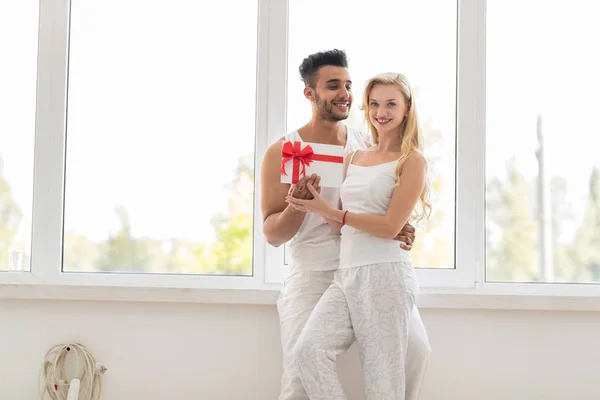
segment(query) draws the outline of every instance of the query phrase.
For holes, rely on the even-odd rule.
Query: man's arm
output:
[[[290,188],[289,184],[280,183],[281,152],[283,141],[278,141],[269,147],[266,152],[261,167],[261,209],[263,217],[263,232],[268,243],[274,247],[278,247],[288,241],[296,234],[304,219],[305,213],[295,209],[285,201],[287,195]],[[297,182],[294,188],[293,196],[299,198],[312,198],[312,196],[306,187],[307,182],[315,182],[315,177],[304,177]]]

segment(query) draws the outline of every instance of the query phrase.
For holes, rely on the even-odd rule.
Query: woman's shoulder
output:
[[[426,161],[425,155],[424,155],[422,151],[417,149],[413,149],[408,153],[407,154],[402,156],[401,158],[406,160],[407,162],[410,160],[414,163],[425,163]]]
[[[421,151],[417,150],[413,150],[401,158],[403,168],[401,169],[406,170],[422,169],[426,168],[427,163],[426,159],[424,155]]]

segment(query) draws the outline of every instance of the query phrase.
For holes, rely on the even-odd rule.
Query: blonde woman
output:
[[[313,200],[303,200],[288,196],[287,201],[298,210],[319,214],[334,227],[341,230],[340,264],[333,282],[321,298],[303,330],[294,351],[294,359],[303,384],[310,399],[319,400],[346,399],[336,371],[336,358],[356,340],[360,355],[367,400],[405,400],[405,370],[408,336],[408,325],[418,291],[418,284],[408,251],[401,249],[393,239],[409,219],[418,220],[430,213],[426,180],[426,162],[419,148],[419,131],[416,109],[410,86],[406,78],[399,73],[385,73],[370,79],[365,89],[363,106],[375,145],[371,149],[354,152],[346,163],[346,175],[340,191],[341,209],[334,208],[311,186]]]

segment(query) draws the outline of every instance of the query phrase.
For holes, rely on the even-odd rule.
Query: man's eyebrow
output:
[[[326,82],[328,83],[340,83],[341,81],[340,79],[334,78],[335,79],[331,79]],[[352,82],[353,81],[349,80],[346,82],[352,84]]]

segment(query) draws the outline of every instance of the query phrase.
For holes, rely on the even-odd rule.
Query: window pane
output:
[[[257,2],[242,0],[210,3],[181,0],[166,2],[122,0],[72,0],[71,22],[65,216],[64,271],[88,271],[252,275],[254,149],[257,30]]]
[[[426,155],[430,161],[430,168],[434,208],[430,221],[424,221],[417,228],[417,240],[411,254],[415,266],[426,268],[454,268],[455,128],[457,2],[430,0],[423,1],[377,0],[366,2],[333,2],[313,0],[290,0],[288,95],[287,130],[298,129],[309,120],[311,115],[310,103],[303,95],[303,87],[297,68],[308,54],[335,48],[346,50],[349,60],[349,68],[354,84],[354,102],[347,124],[368,133],[360,109],[364,85],[369,78],[379,73],[391,71],[403,73],[409,79],[415,93],[424,140]],[[314,27],[319,29],[307,29],[307,20]]]
[[[600,283],[600,173],[600,157],[598,151],[600,128],[597,115],[600,104],[600,60],[597,49],[600,27],[597,23],[600,11],[593,1],[577,0],[564,4],[539,0],[488,0],[487,21],[487,257],[486,277],[488,281],[505,282],[549,282]]]
[[[38,27],[38,1],[22,0],[12,2],[6,1],[0,2],[0,53],[3,57],[0,65],[0,270],[30,270],[34,153]]]

